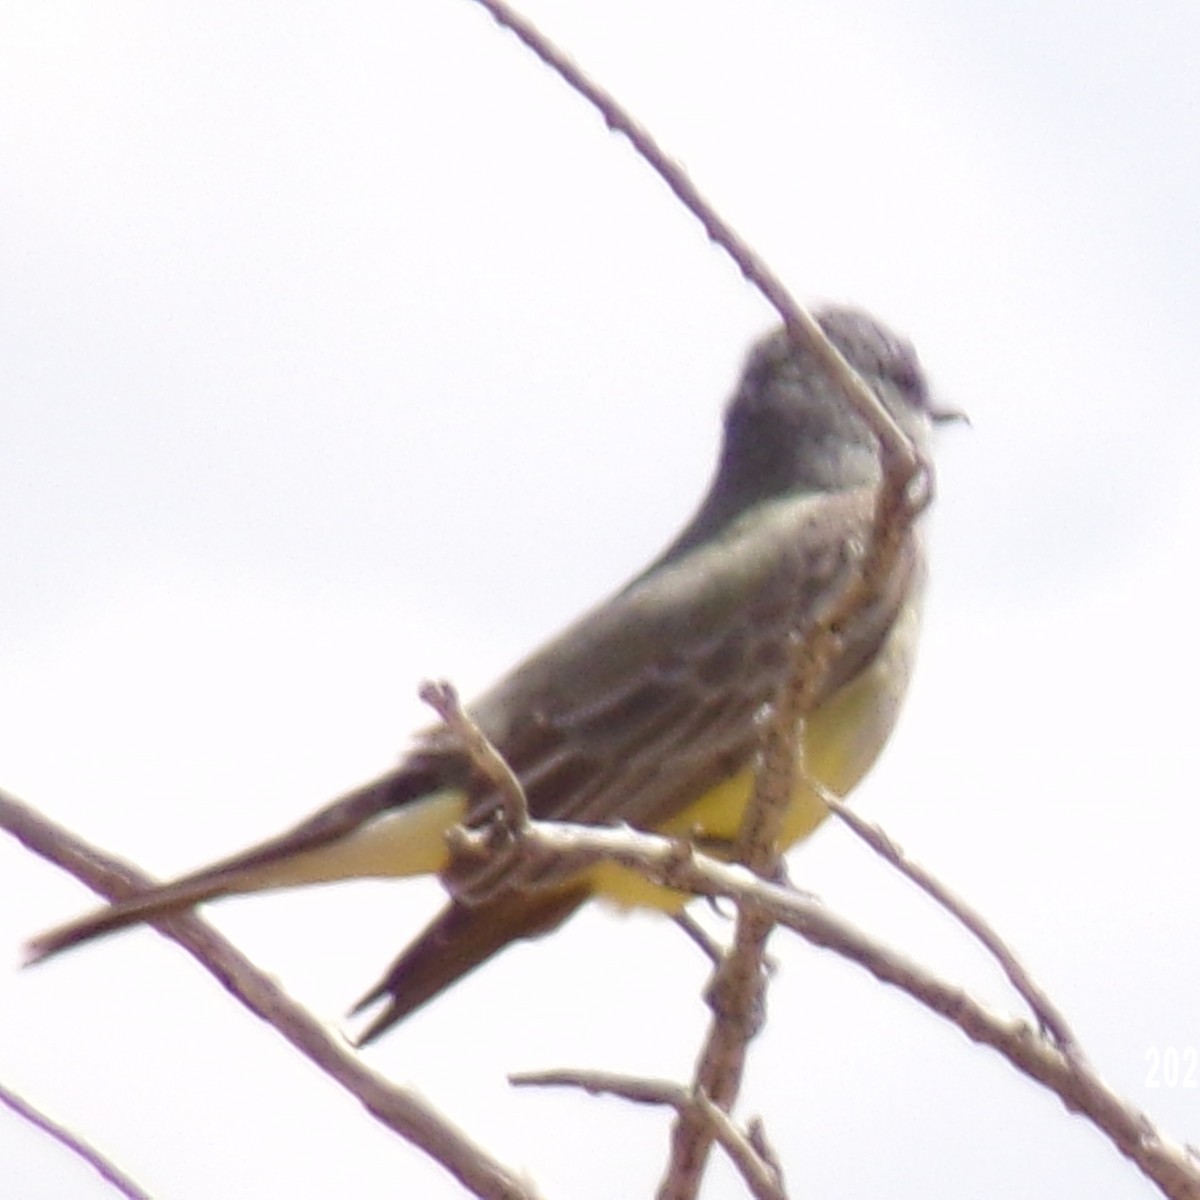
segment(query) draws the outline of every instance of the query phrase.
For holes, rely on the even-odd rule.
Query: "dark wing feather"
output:
[[[534,817],[598,824],[624,823],[651,830],[682,810],[728,774],[730,761],[748,763],[757,741],[755,716],[786,678],[789,637],[805,635],[849,577],[873,518],[874,489],[865,488],[845,493],[791,496],[761,506],[721,538],[646,576],[565,632],[474,704],[470,710],[523,782]],[[903,602],[910,578],[899,572],[894,588],[843,634],[843,647],[823,691],[827,697],[854,677],[877,653]],[[490,791],[474,792],[470,820],[485,821],[498,801]]]

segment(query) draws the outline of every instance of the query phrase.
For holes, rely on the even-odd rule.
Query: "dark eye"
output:
[[[889,362],[885,374],[902,390],[906,393],[910,402],[915,406],[928,407],[928,395],[924,377],[914,358],[909,354],[900,353]]]

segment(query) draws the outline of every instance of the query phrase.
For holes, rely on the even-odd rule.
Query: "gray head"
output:
[[[717,486],[734,490],[743,507],[755,499],[801,490],[840,490],[873,482],[880,476],[875,440],[823,365],[807,347],[794,344],[782,328],[764,337],[750,352],[739,384],[726,412],[724,441],[717,479]],[[826,334],[879,397],[899,425],[923,450],[927,447],[931,423],[939,416],[932,408],[927,385],[913,347],[862,310],[832,306],[815,315]]]
[[[659,561],[674,559],[716,534],[754,505],[791,493],[841,491],[876,482],[880,473],[876,441],[824,366],[807,347],[795,345],[782,328],[764,337],[752,348],[725,416],[725,435],[715,478],[698,512]],[[816,313],[822,328],[923,452],[927,449],[931,423],[946,416],[932,407],[927,385],[912,347],[862,310],[834,306]]]

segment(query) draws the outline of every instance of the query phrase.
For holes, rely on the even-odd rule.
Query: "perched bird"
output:
[[[761,711],[786,680],[789,643],[804,637],[848,579],[869,537],[880,470],[876,439],[853,412],[817,355],[779,330],[753,347],[726,413],[723,445],[714,478],[694,517],[660,556],[630,583],[524,660],[467,708],[522,781],[533,818],[632,827],[693,839],[718,852],[735,840],[751,790]],[[274,839],[41,935],[28,946],[31,960],[41,959],[101,934],[228,895],[357,877],[398,877],[445,872],[450,862],[444,835],[454,825],[480,826],[500,803],[446,725],[421,731],[396,768],[349,793]],[[371,1040],[514,940],[550,932],[593,896],[678,911],[686,899],[609,862],[539,883],[502,876],[480,904],[451,899],[358,1006],[383,1006],[361,1040]],[[917,635],[924,570],[919,534],[913,531],[871,603],[841,632],[839,650],[803,731],[805,769],[836,794],[846,795],[873,764],[893,726],[909,679]],[[923,453],[937,412],[912,348],[864,312],[835,306],[817,315],[824,330]],[[789,805],[781,839],[786,846],[810,834],[826,809],[802,782]]]

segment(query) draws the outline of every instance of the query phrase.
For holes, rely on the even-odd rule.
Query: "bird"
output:
[[[847,402],[824,357],[779,327],[753,345],[724,414],[723,438],[713,478],[692,519],[643,572],[521,661],[467,708],[521,782],[532,818],[604,826],[618,824],[688,840],[729,857],[752,787],[764,711],[788,680],[791,645],[809,635],[849,579],[870,537],[882,470],[876,437]],[[39,961],[107,933],[231,895],[356,878],[449,874],[448,830],[486,826],[503,802],[495,786],[474,769],[458,735],[441,723],[419,731],[394,767],[265,842],[45,932],[27,943],[27,960]],[[780,850],[810,835],[828,811],[808,778],[844,798],[873,765],[895,723],[912,672],[926,571],[922,532],[914,524],[879,587],[842,630],[811,712],[795,733],[805,766],[782,822]],[[549,934],[592,898],[679,913],[688,898],[613,863],[601,862],[551,879],[501,875],[478,904],[453,894],[353,1011],[379,1010],[357,1041],[372,1041],[516,940]],[[933,426],[953,416],[937,408],[912,345],[860,308],[831,305],[815,313],[823,332],[872,390],[926,462]]]

